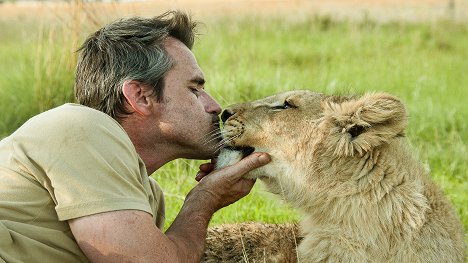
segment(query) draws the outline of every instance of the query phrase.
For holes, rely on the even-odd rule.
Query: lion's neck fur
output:
[[[365,154],[358,162],[356,158],[337,158],[332,161],[322,162],[317,157],[313,157],[311,166],[297,165],[292,171],[282,170],[284,174],[276,176],[280,180],[266,180],[266,184],[272,192],[278,193],[286,200],[298,208],[303,214],[302,229],[315,229],[314,236],[324,231],[333,232],[335,235],[328,234],[323,236],[334,236],[340,235],[365,246],[378,249],[384,246],[391,247],[392,239],[401,241],[408,240],[426,221],[426,212],[429,208],[428,201],[424,195],[424,185],[423,180],[415,175],[425,173],[423,167],[412,158],[409,153],[401,155],[402,143],[394,143],[397,145],[387,145],[384,152],[377,149],[370,153]],[[393,152],[397,150],[400,152],[397,159]],[[314,156],[321,153],[315,151]]]

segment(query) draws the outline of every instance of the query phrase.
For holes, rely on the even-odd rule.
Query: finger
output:
[[[270,162],[271,161],[271,157],[266,153],[261,153],[257,152],[250,155],[244,158],[235,164],[226,167],[221,170],[223,175],[232,176],[234,176],[234,178],[241,178],[243,175],[252,170],[262,166]]]
[[[206,176],[208,173],[207,173],[200,171],[199,171],[196,176],[195,179],[195,180],[199,182],[202,178]]]
[[[200,171],[207,173],[208,173],[214,170],[214,164],[212,163],[204,163],[199,166]]]

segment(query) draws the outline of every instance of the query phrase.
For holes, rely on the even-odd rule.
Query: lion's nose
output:
[[[223,111],[221,115],[221,119],[223,123],[227,121],[228,118],[229,120],[229,116],[230,117],[234,114],[228,109],[227,109]]]

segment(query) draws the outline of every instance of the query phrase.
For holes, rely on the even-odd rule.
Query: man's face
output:
[[[168,38],[165,42],[165,48],[173,60],[174,66],[164,75],[164,84],[163,99],[159,107],[160,116],[159,121],[159,129],[166,142],[177,149],[180,153],[178,157],[200,159],[208,159],[214,157],[216,150],[219,145],[219,120],[218,116],[222,110],[219,105],[204,89],[204,76],[192,52],[181,42],[173,38]]]

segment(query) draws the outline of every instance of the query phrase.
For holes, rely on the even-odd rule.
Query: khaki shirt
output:
[[[164,221],[164,202],[161,189],[153,179],[148,177],[145,166],[123,128],[111,117],[94,109],[74,104],[66,104],[33,117],[10,136],[0,141],[0,261],[13,262],[84,262],[88,261],[76,242],[66,220],[104,212],[128,209],[145,211],[153,215],[156,226],[162,229]]]

